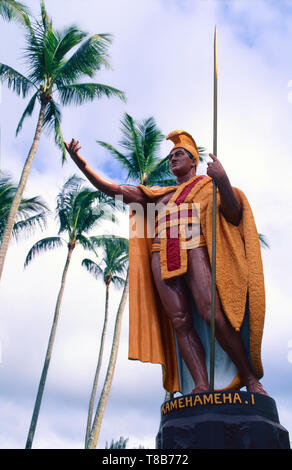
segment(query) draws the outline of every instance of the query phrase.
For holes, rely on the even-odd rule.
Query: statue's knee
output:
[[[181,311],[175,313],[177,314],[173,317],[172,322],[174,328],[177,333],[183,333],[189,331],[192,326],[190,318],[188,313],[186,312]]]
[[[206,300],[206,301],[201,303],[200,308],[200,314],[204,321],[210,326],[211,320],[211,301],[207,299]],[[224,329],[225,322],[225,318],[224,320],[223,315],[218,305],[216,305],[215,314],[215,327],[220,331],[223,327]]]
[[[215,315],[215,330],[219,332],[224,330],[226,322],[221,313],[216,310]],[[211,322],[211,306],[206,312],[204,319],[209,326],[210,326]]]
[[[202,305],[201,303],[199,310],[200,315],[207,324],[210,325],[211,319],[211,304],[210,302],[206,302]]]

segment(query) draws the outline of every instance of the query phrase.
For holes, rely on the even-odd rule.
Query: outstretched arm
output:
[[[208,163],[207,174],[214,179],[218,187],[220,195],[220,209],[227,221],[228,221],[234,225],[239,225],[242,215],[242,210],[241,205],[231,185],[228,177],[222,165],[214,154],[209,154],[213,161]]]
[[[87,164],[86,160],[82,158],[78,151],[82,148],[81,147],[78,140],[77,142],[73,138],[70,143],[63,142],[66,148],[72,159],[84,174],[87,178],[97,189],[111,197],[119,196],[123,196],[123,202],[128,203],[134,202],[144,204],[147,202],[146,197],[142,191],[142,190],[134,186],[123,185],[119,185],[99,175],[90,168]]]

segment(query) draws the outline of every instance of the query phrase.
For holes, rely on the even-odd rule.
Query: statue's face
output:
[[[189,157],[189,156],[185,150],[185,149],[178,147],[180,148],[176,148],[172,151],[171,152],[169,156],[169,167],[172,172],[176,177],[181,176],[183,176],[189,172],[191,171],[189,170],[195,169],[195,161]]]

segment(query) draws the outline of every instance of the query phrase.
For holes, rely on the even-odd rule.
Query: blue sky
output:
[[[292,433],[291,387],[292,383],[291,342],[292,338],[291,255],[290,250],[292,222],[290,176],[292,168],[292,102],[289,98],[289,82],[292,78],[291,44],[292,40],[291,5],[287,2],[257,1],[171,0],[109,0],[103,4],[90,0],[83,1],[81,10],[78,0],[46,0],[47,9],[58,27],[74,23],[91,33],[110,32],[115,37],[110,50],[112,69],[102,71],[95,80],[120,88],[126,93],[127,102],[103,99],[79,108],[72,107],[63,110],[63,133],[68,141],[72,136],[80,140],[83,154],[92,168],[119,182],[124,182],[125,174],[106,152],[95,143],[98,138],[117,146],[120,138],[120,121],[125,111],[138,120],[153,116],[164,135],[175,129],[185,129],[192,133],[198,144],[212,151],[213,32],[216,23],[218,31],[219,90],[218,109],[218,156],[225,168],[233,185],[242,189],[250,201],[258,228],[269,240],[271,249],[262,251],[266,286],[267,309],[263,343],[264,385],[277,404],[282,424]],[[38,238],[55,234],[56,227],[52,219],[45,234],[40,233],[10,248],[1,291],[4,315],[1,319],[1,343],[2,347],[0,411],[2,417],[0,427],[0,447],[5,448],[20,448],[24,445],[52,319],[53,310],[66,253],[61,250],[40,257],[24,273],[23,262],[28,249]],[[54,351],[35,439],[34,447],[82,448],[90,389],[93,376],[102,318],[103,286],[98,286],[79,266],[84,254],[78,251],[69,274]],[[124,316],[118,364],[101,431],[100,446],[121,435],[130,437],[130,444],[136,448],[139,444],[152,447],[159,424],[159,408],[163,399],[160,367],[128,361],[128,311]],[[13,134],[26,103],[3,87],[1,106],[1,169],[10,172],[17,181],[33,135],[36,115],[26,122],[17,140]],[[58,149],[54,146],[53,139],[43,135],[29,180],[26,195],[41,194],[53,210],[58,191],[67,177],[79,171],[70,160],[62,168]],[[0,61],[22,70],[21,57],[22,38],[18,26],[1,22]],[[112,320],[118,304],[120,291],[113,290],[111,304]],[[121,219],[119,231],[127,236],[128,228],[126,216]],[[161,144],[161,157],[169,153],[170,143]],[[111,319],[106,352],[108,357],[113,327]],[[27,2],[37,13],[38,0]],[[199,165],[199,173],[205,173],[206,163]]]

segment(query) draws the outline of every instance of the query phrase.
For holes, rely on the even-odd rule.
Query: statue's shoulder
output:
[[[149,198],[155,198],[160,197],[164,195],[174,191],[177,188],[174,186],[170,186],[166,187],[160,186],[150,186],[138,185],[137,187],[141,189]]]

